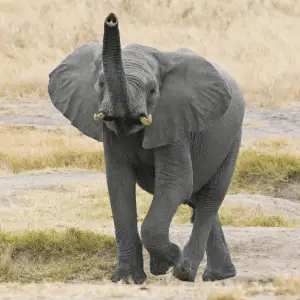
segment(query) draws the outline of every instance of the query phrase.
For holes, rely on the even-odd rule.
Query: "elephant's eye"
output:
[[[99,81],[99,86],[100,90],[103,90],[104,88],[104,82],[103,81]]]
[[[153,96],[155,94],[156,90],[157,89],[153,88],[150,90],[150,96]]]

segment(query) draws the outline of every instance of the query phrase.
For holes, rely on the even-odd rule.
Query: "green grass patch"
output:
[[[237,163],[230,189],[230,193],[245,192],[270,195],[276,195],[276,193],[290,182],[300,181],[300,155],[295,155],[280,153],[268,153],[250,149],[241,151]]]
[[[90,232],[73,229],[69,229],[63,232],[57,232],[52,230],[46,231],[28,231],[23,233],[15,234],[4,232],[0,232],[0,248],[1,252],[0,263],[0,282],[14,281],[24,282],[32,282],[79,279],[80,280],[101,280],[110,275],[115,265],[115,258],[116,248],[114,238],[97,234]]]

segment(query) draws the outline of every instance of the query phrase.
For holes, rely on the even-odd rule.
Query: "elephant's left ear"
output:
[[[84,134],[98,141],[103,141],[103,126],[102,122],[96,122],[93,118],[94,114],[98,112],[99,105],[101,100],[99,86],[99,71],[102,66],[102,45],[97,43],[88,43],[75,49],[75,51],[68,55],[49,75],[48,93],[54,106],[68,119],[72,122],[70,123]]]
[[[193,132],[200,132],[219,121],[227,110],[231,100],[231,96],[228,90],[225,82],[213,64],[204,59],[199,56],[180,52],[165,53],[156,53],[155,55],[165,71],[160,90],[160,98],[152,114],[153,121],[151,125],[145,128],[143,143],[143,147],[147,149],[163,146],[178,141]]]

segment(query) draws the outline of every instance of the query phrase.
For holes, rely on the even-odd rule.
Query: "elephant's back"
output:
[[[238,112],[243,115],[244,115],[244,99],[242,91],[240,87],[236,81],[230,73],[222,68],[214,62],[210,62],[220,75],[224,82],[230,95],[231,95],[232,99],[233,100],[231,104],[234,106],[238,106]],[[229,106],[229,110],[232,109]]]
[[[227,87],[228,91],[231,96],[231,100],[229,106],[227,110],[220,120],[215,124],[207,128],[203,133],[203,140],[207,147],[215,147],[223,149],[215,152],[226,152],[225,155],[230,149],[232,144],[241,131],[242,126],[244,117],[245,106],[243,94],[240,88],[237,83],[229,73],[214,63],[212,63],[224,81]]]
[[[239,132],[242,126],[243,121],[244,117],[245,107],[245,103],[243,94],[241,88],[229,72],[226,71],[214,62],[210,62],[220,75],[224,82],[230,95],[231,95],[231,100],[229,106],[227,110],[218,123],[217,123],[206,130],[208,134],[215,134],[219,135],[221,134],[225,136],[230,140],[230,139],[234,140],[234,138]]]

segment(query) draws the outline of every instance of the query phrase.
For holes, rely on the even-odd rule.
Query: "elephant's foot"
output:
[[[229,261],[226,265],[220,268],[213,267],[207,266],[202,276],[202,280],[205,281],[214,281],[227,279],[235,276],[236,274],[236,269],[234,265],[230,262]]]
[[[140,284],[144,283],[147,277],[143,269],[143,268],[132,269],[126,268],[117,268],[113,273],[111,279],[111,281],[116,283],[117,282],[122,281],[129,285],[130,282],[130,278],[136,284]]]
[[[179,247],[176,245],[172,243],[170,249],[167,253],[159,254],[150,254],[150,270],[153,275],[162,275],[166,274],[170,267],[176,265],[179,260],[181,255],[181,251]]]
[[[174,267],[173,272],[173,276],[182,281],[185,281],[194,282],[196,277],[197,272],[190,264],[188,260],[180,260],[180,262]]]

